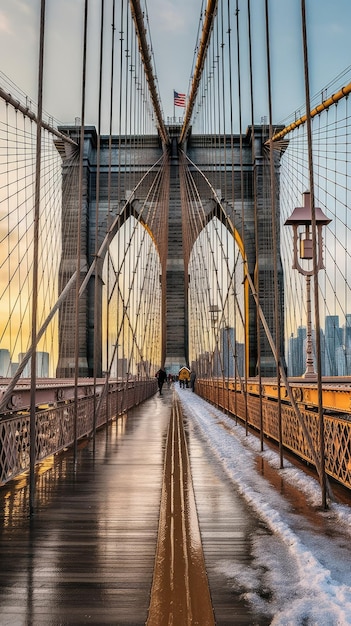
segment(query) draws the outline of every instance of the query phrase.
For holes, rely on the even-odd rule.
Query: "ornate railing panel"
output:
[[[48,409],[38,411],[36,415],[36,429],[35,456],[37,463],[65,448],[72,446],[74,442],[75,403],[70,401]],[[30,417],[29,412],[24,412],[0,421],[0,485],[29,469],[30,432]],[[141,381],[131,381],[126,385],[111,385],[108,394],[108,412],[106,408],[106,398],[102,403],[97,416],[96,427],[98,428],[104,425],[106,421],[124,413],[155,393],[157,386],[157,381],[152,379]],[[80,398],[77,404],[77,438],[81,439],[91,434],[94,427],[94,411],[98,405],[99,397],[89,396],[84,398]]]
[[[337,415],[324,414],[325,461],[327,473],[346,487],[351,489],[351,420],[347,414],[338,413]],[[255,429],[260,431],[260,400],[258,395],[251,391],[245,395],[233,385],[224,385],[222,380],[204,380],[197,380],[197,392],[204,398],[228,412]],[[282,445],[304,460],[314,465],[313,456],[306,440],[300,423],[293,409],[288,401],[284,399],[281,405],[282,435]],[[278,443],[279,440],[278,404],[276,399],[272,398],[262,397],[263,434]],[[299,409],[312,441],[315,450],[319,451],[319,424],[317,411],[300,404]]]

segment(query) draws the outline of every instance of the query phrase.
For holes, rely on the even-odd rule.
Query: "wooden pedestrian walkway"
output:
[[[101,625],[162,625],[185,626],[192,624],[245,625],[268,624],[264,617],[254,615],[231,586],[218,564],[232,558],[241,564],[250,559],[249,537],[258,525],[204,449],[202,444],[185,417],[185,431],[181,432],[183,421],[180,414],[174,420],[173,391],[165,389],[162,396],[157,395],[113,423],[108,430],[99,432],[94,446],[92,441],[81,443],[76,467],[70,450],[47,460],[38,470],[36,514],[32,519],[28,519],[28,492],[27,477],[23,476],[0,489],[1,514],[0,557],[0,626]],[[190,567],[195,543],[203,549],[202,583],[200,594],[206,597],[208,621],[194,609],[192,586],[199,586],[195,571],[184,583],[188,596],[180,611],[156,612],[173,562],[165,561],[162,545],[165,530],[161,525],[165,487],[178,490],[183,494],[183,506],[175,496],[172,506],[189,508],[191,518],[196,514],[195,506],[187,499],[193,483],[198,518],[195,522],[198,534],[190,535],[189,522],[181,513],[178,522],[185,532],[180,541],[185,545],[189,534],[190,544],[182,553],[186,572]],[[178,535],[169,536],[173,559],[181,553]],[[179,573],[167,585],[173,588],[172,606],[178,601]],[[179,471],[187,477],[175,487],[168,477]],[[192,479],[189,474],[185,441],[189,451]],[[169,430],[179,434],[170,440]],[[169,518],[174,524],[174,509]],[[182,453],[172,456],[172,449]],[[167,463],[169,475],[165,477]]]

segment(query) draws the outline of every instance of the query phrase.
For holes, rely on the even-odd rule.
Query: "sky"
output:
[[[279,454],[265,446],[265,450],[260,452],[260,439],[252,435],[245,436],[245,429],[223,413],[189,390],[177,390],[185,415],[189,417],[189,427],[200,431],[203,441],[233,485],[257,516],[272,531],[272,536],[268,541],[267,534],[257,535],[253,541],[254,560],[251,564],[224,562],[218,565],[226,575],[228,584],[234,588],[241,588],[243,596],[257,611],[272,617],[271,626],[302,626],[308,624],[322,626],[346,626],[351,623],[351,510],[345,505],[333,504],[327,512],[320,511],[321,495],[319,482],[285,460],[283,469],[279,471]],[[315,512],[311,519],[298,513],[298,504],[287,499],[288,485],[292,485],[305,495],[310,509]],[[263,475],[258,473],[256,459],[261,456],[279,475],[281,479],[278,490],[272,486],[267,469]],[[259,571],[264,572],[264,582],[268,591],[263,599],[259,594]]]
[[[44,90],[44,108],[50,115],[64,123],[73,123],[75,117],[80,115],[81,55],[83,12],[83,0],[46,0],[46,36]],[[173,89],[187,93],[192,69],[200,15],[204,0],[148,0],[147,5],[153,50],[164,117],[173,115]],[[274,94],[273,116],[278,123],[302,105],[304,96],[300,30],[300,0],[269,0],[272,67],[272,86]],[[306,0],[309,44],[311,93],[315,94],[351,64],[351,50],[349,41],[349,25],[351,21],[351,3],[347,0]],[[36,100],[37,88],[38,29],[40,0],[0,0],[0,45],[1,71],[32,99]],[[262,83],[265,79],[261,66],[264,55],[264,0],[251,0],[251,7],[254,39],[254,66],[258,102],[265,88]],[[90,0],[89,9],[92,24],[99,24],[99,0]],[[257,116],[267,115],[266,97],[257,107]],[[239,18],[244,21],[246,0],[239,0]],[[231,0],[232,29],[235,27],[235,0]],[[88,119],[86,123],[94,123],[95,119]]]

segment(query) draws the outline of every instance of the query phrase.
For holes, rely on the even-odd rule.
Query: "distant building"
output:
[[[40,378],[49,378],[49,353],[40,351],[36,353],[36,376]],[[25,366],[22,375],[23,378],[29,378],[31,375],[31,358]],[[20,365],[25,355],[25,353],[19,353],[18,357]]]
[[[10,377],[11,375],[11,361],[10,354],[9,350],[5,349],[0,349],[0,376],[5,377]]]
[[[304,343],[306,339],[306,327],[299,326],[297,330],[297,335],[295,338],[293,332],[289,340],[288,353],[288,375],[294,377],[299,377],[303,375],[305,371],[306,367],[306,356],[304,350]]]
[[[345,363],[346,375],[351,375],[351,314],[346,314],[345,319],[344,334],[343,341],[345,353]]]
[[[298,327],[297,334],[295,338],[292,332],[288,346],[288,376],[295,377],[299,377],[303,376],[306,370],[307,338],[307,332],[305,327]],[[325,339],[323,331],[321,329],[320,334],[321,366],[321,374],[325,376]],[[314,330],[312,330],[312,346],[313,366],[316,372],[317,370],[316,349],[316,335]],[[334,356],[334,362],[335,360],[335,354]]]
[[[150,361],[146,360],[142,360],[144,361],[137,362],[136,365],[137,373],[137,377],[138,379],[142,379],[150,377],[151,373],[151,365]]]
[[[117,378],[123,379],[127,377],[126,376],[128,371],[128,362],[127,358],[120,358],[118,359],[117,360]]]
[[[325,317],[325,376],[338,376],[338,371],[336,357],[337,352],[340,356],[340,348],[342,345],[342,334],[339,325],[339,316],[335,315],[331,315]]]
[[[347,375],[346,368],[346,363],[344,347],[343,346],[339,346],[336,350],[335,354],[335,358],[336,366],[337,376],[345,376]]]
[[[19,364],[18,362],[12,362],[11,365],[11,376],[14,376],[18,368]]]
[[[226,378],[233,378],[236,376],[244,376],[244,359],[245,355],[244,344],[237,342],[235,336],[235,328],[231,327],[224,327],[220,329],[220,340],[218,348],[215,349],[213,357],[213,374],[216,376],[223,376]]]
[[[292,333],[289,339],[288,348],[288,375],[292,377],[298,376],[302,375],[300,366],[299,361],[300,352],[302,352],[302,346],[300,349],[298,338],[294,337],[294,333]]]

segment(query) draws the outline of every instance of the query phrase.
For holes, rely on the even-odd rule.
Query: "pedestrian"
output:
[[[195,387],[196,373],[194,370],[191,370],[190,377],[190,385],[193,392],[195,391]]]
[[[158,387],[160,395],[162,395],[162,388],[164,383],[167,379],[167,375],[165,370],[163,368],[159,368],[161,369],[156,373],[156,376],[158,380]]]

